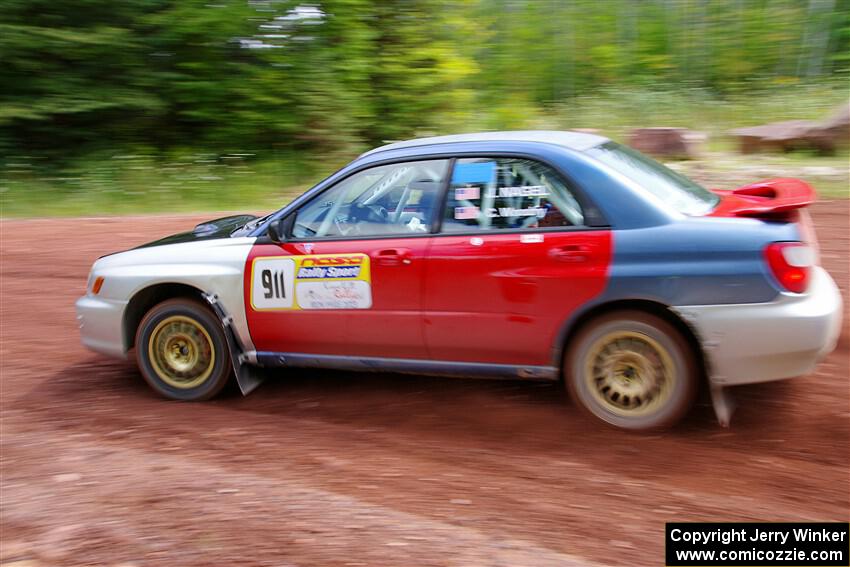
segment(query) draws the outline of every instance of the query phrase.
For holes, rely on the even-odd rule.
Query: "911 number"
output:
[[[269,269],[264,269],[261,273],[261,278],[262,284],[265,290],[264,296],[266,299],[277,298],[286,299],[285,280],[285,275],[283,270],[279,271],[273,271]]]
[[[251,307],[256,310],[265,310],[288,309],[293,308],[295,272],[295,262],[292,258],[280,257],[254,259],[251,281]]]

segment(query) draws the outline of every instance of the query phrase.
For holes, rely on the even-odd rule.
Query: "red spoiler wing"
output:
[[[805,207],[815,202],[817,196],[813,188],[808,184],[800,180],[791,178],[777,178],[758,182],[731,191],[717,190],[713,191],[723,198],[721,202],[713,212],[712,216],[753,216],[774,215]]]

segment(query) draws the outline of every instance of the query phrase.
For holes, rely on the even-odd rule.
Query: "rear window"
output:
[[[668,168],[654,160],[632,149],[613,142],[609,142],[586,151],[588,154],[626,176],[679,212],[688,215],[703,215],[712,210],[719,200],[718,196],[686,177]]]

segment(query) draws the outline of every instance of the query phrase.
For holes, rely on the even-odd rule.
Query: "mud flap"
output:
[[[230,348],[234,371],[238,385],[243,396],[247,395],[259,386],[265,379],[258,367],[239,361],[239,357],[243,356],[233,346],[230,339],[228,341]]]
[[[728,388],[713,383],[709,385],[712,403],[716,417],[720,425],[725,428],[729,427],[735,408],[735,400]]]
[[[242,395],[246,396],[254,390],[265,380],[259,368],[245,363],[245,356],[234,331],[232,327],[232,318],[225,313],[215,295],[204,294],[204,297],[221,321],[224,331],[236,380]]]

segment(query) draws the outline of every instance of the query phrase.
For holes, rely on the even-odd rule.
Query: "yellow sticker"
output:
[[[359,253],[292,256],[260,257],[253,259],[251,277],[251,306],[255,311],[300,309],[304,310],[325,309],[368,309],[372,306],[370,261],[368,255]]]

